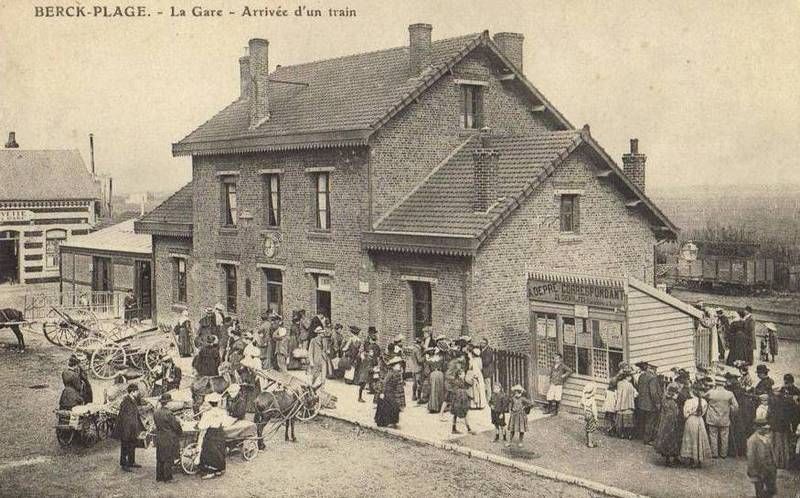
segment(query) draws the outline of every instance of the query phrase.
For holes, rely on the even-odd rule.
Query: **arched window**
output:
[[[47,231],[46,235],[45,266],[48,268],[58,268],[60,264],[59,247],[62,242],[67,239],[67,234],[66,230],[58,229],[52,229]]]

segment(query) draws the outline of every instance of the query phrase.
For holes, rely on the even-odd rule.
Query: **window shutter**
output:
[[[580,233],[580,195],[575,195],[573,198],[573,233]]]

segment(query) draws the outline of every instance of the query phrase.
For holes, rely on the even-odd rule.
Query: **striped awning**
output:
[[[567,283],[571,284],[588,285],[602,287],[606,287],[625,288],[625,281],[621,278],[617,278],[593,276],[564,273],[550,272],[528,272],[528,279],[546,282]]]

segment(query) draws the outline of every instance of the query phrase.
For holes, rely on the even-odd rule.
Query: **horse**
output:
[[[303,403],[313,403],[316,396],[303,396],[302,389],[314,389],[307,386],[297,387],[283,387],[270,391],[263,391],[256,396],[254,421],[257,425],[260,449],[264,448],[262,433],[265,425],[273,419],[278,419],[284,423],[285,429],[285,441],[296,442],[294,425],[297,414]]]
[[[24,353],[25,349],[25,344],[23,335],[20,328],[20,322],[24,322],[24,316],[22,312],[16,309],[8,308],[0,309],[0,328],[10,328],[17,338],[19,351]]]

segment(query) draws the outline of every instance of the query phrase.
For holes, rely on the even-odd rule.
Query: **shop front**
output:
[[[584,385],[594,381],[598,386],[597,399],[603,399],[608,382],[619,370],[620,363],[646,361],[657,366],[662,373],[676,366],[693,370],[695,362],[694,346],[695,320],[700,316],[697,310],[653,287],[632,278],[610,278],[579,276],[560,273],[529,273],[528,278],[528,294],[530,305],[530,327],[533,348],[532,393],[536,398],[544,398],[549,386],[549,370],[555,354],[561,354],[565,363],[574,373],[563,386],[563,406],[577,408]]]

